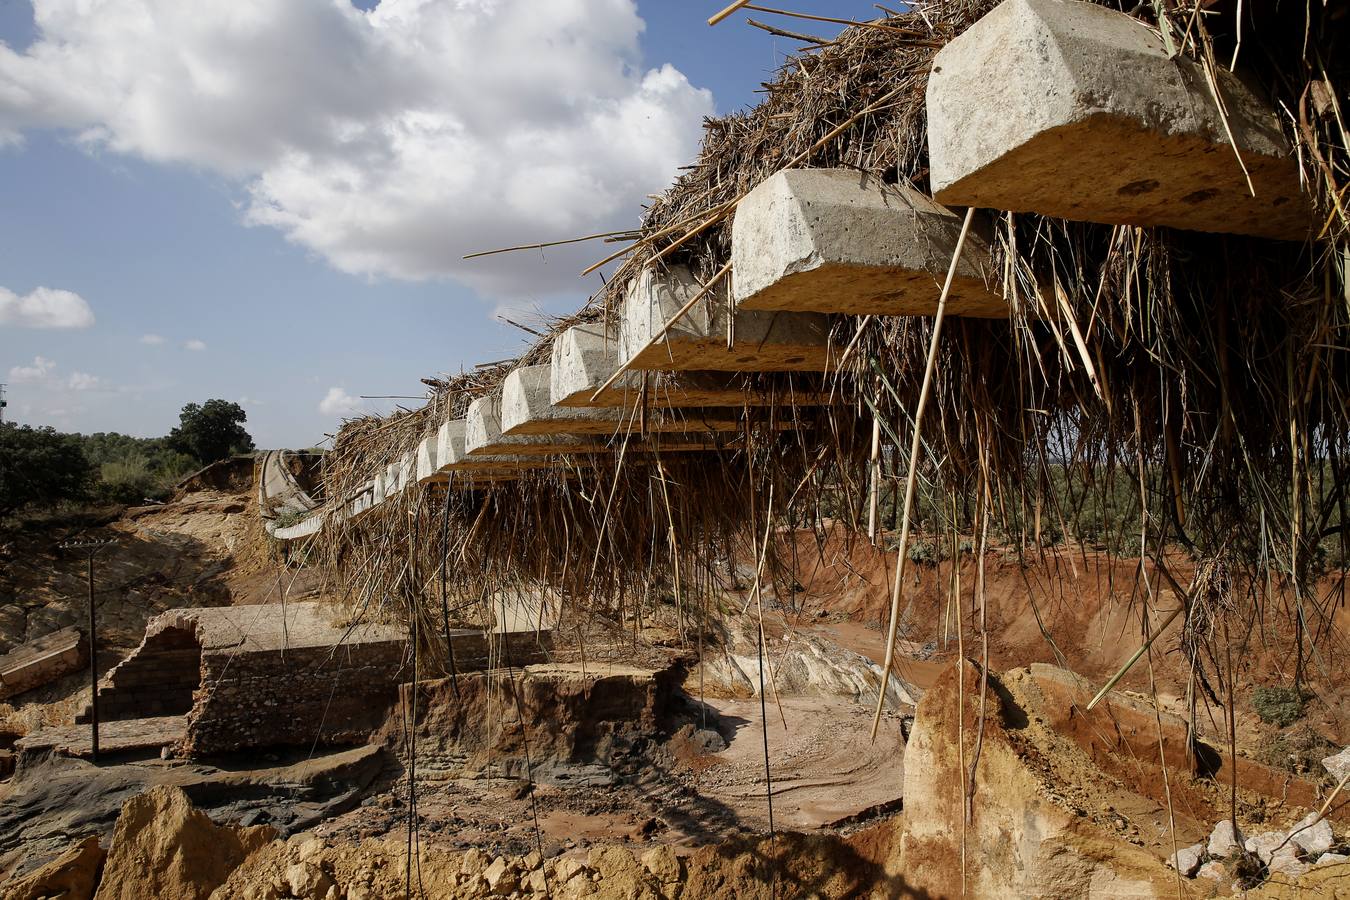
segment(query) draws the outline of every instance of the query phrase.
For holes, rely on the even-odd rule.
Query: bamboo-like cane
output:
[[[1102,700],[1127,673],[1132,667],[1148,650],[1154,641],[1172,622],[1185,608],[1185,603],[1172,612],[1152,635],[1141,646],[1115,675],[1111,677],[1108,681],[1086,706],[1085,710],[1090,711]]]
[[[869,541],[875,542],[877,537],[879,496],[880,490],[880,448],[881,426],[879,416],[874,416],[871,440],[870,467],[871,471],[871,483],[869,507],[868,534]]]
[[[924,410],[931,390],[938,346],[945,314],[946,306],[956,271],[975,211],[972,206],[967,211],[939,299],[919,398],[915,413],[903,508],[901,533],[898,547],[896,573],[893,586],[888,627],[885,658],[881,675],[881,687],[871,729],[871,740],[875,741],[885,703],[886,689],[894,661],[894,651],[898,620],[901,586],[903,580],[906,549],[911,526],[911,516],[921,444],[921,427]]]
[[[715,26],[749,3],[751,0],[737,0],[708,19],[706,23],[710,26]]]
[[[463,261],[487,256],[532,249],[541,249],[608,238],[625,236],[633,233],[632,230],[597,233],[573,238],[514,246],[490,250],[473,252],[463,256]]]

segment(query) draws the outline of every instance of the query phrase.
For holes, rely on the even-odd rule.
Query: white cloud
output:
[[[145,334],[138,340],[142,344],[156,346],[161,345],[165,343],[165,338],[157,334]]]
[[[331,387],[318,405],[319,412],[326,416],[346,416],[359,414],[365,411],[363,402],[357,397],[350,396],[342,387]]]
[[[8,372],[8,382],[17,385],[27,385],[59,394],[103,389],[107,388],[100,377],[85,372],[75,371],[66,377],[57,375],[58,366],[53,360],[39,355],[35,357],[31,365],[14,366]]]
[[[195,352],[201,352],[206,350],[207,346],[205,342],[199,339],[191,339],[184,342],[184,349]]]
[[[13,384],[39,384],[45,382],[56,366],[55,362],[42,356],[35,356],[32,366],[14,366],[9,370],[8,381]]]
[[[94,315],[88,303],[79,295],[70,291],[39,287],[26,295],[20,295],[0,286],[0,326],[8,325],[20,327],[55,329],[80,329],[90,327],[94,322]],[[4,91],[0,89],[0,138],[3,134]],[[0,56],[7,51],[0,42]],[[0,74],[5,70],[0,63]]]
[[[273,227],[346,272],[413,279],[448,276],[508,292],[575,290],[577,265],[611,248],[593,245],[464,262],[466,252],[635,224],[644,195],[662,188],[696,149],[701,119],[712,112],[712,98],[669,65],[644,71],[638,40],[643,27],[634,0],[385,0],[367,14],[344,0],[241,0],[206,4],[164,0],[49,0],[34,7],[38,39],[21,53],[0,44],[0,142],[20,140],[27,129],[50,127],[74,130],[83,144],[158,161],[185,162],[236,177],[246,190],[245,222]]]
[[[66,386],[73,391],[82,391],[93,390],[101,387],[102,383],[101,379],[97,376],[86,373],[75,371],[66,380]]]

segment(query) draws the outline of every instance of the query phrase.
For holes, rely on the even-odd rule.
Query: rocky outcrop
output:
[[[127,802],[117,823],[95,900],[140,900],[147,897],[172,897],[181,900],[205,900],[249,856],[274,838],[276,832],[268,826],[242,827],[216,826],[206,814],[194,808],[186,794],[177,787],[158,787]]]
[[[1039,711],[1022,708],[1002,681],[991,674],[981,729],[981,675],[969,661],[948,669],[920,701],[906,753],[901,851],[893,869],[911,888],[938,896],[1008,896],[1058,898],[1151,896],[1175,893],[1175,875],[1156,858],[1099,829],[1065,799],[1067,792],[1031,741],[1018,734]],[[973,796],[966,816],[967,775],[961,764],[974,765]]]
[[[768,659],[764,680],[772,693],[848,697],[868,706],[875,705],[882,681],[880,665],[820,635],[789,631],[780,635],[769,634],[764,656]],[[703,689],[711,693],[740,697],[758,696],[760,683],[760,661],[757,624],[748,616],[728,620],[721,636],[721,647],[705,653],[701,675]],[[912,708],[918,701],[921,691],[892,672],[886,682],[887,707],[892,710]]]
[[[8,900],[44,900],[49,897],[64,900],[92,900],[106,854],[100,846],[98,836],[91,835],[78,842],[60,856],[28,875],[5,884],[0,884],[0,893]]]
[[[284,834],[305,829],[355,806],[388,759],[382,747],[364,746],[267,768],[222,770],[203,765],[166,767],[134,764],[94,766],[82,760],[51,757],[21,772],[0,800],[0,880],[25,876],[64,853],[72,841],[94,834],[107,844],[126,802],[157,787],[170,786],[185,792],[196,806],[220,823],[269,824]]]

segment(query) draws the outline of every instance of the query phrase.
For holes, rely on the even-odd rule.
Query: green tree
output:
[[[203,404],[189,403],[181,410],[179,426],[173,429],[166,439],[168,447],[191,456],[203,464],[210,464],[234,454],[249,452],[254,449],[253,440],[243,426],[247,414],[238,404],[218,399],[210,399]]]
[[[49,427],[35,428],[7,422],[0,425],[0,517],[5,517],[27,506],[51,506],[62,501],[78,499],[84,496],[90,475],[90,467],[76,436],[59,433]]]

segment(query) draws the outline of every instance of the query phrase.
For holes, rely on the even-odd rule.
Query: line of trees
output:
[[[48,427],[35,427],[6,423],[0,426],[0,520],[26,510],[48,510],[65,503],[134,504],[167,496],[173,485],[185,475],[205,465],[236,454],[251,452],[255,444],[244,426],[246,414],[238,404],[213,398],[203,404],[191,403],[182,408],[179,424],[162,438],[139,438],[117,433],[65,434]]]

